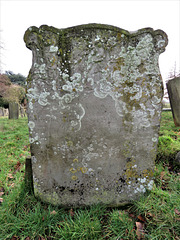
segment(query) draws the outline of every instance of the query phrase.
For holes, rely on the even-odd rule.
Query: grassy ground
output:
[[[97,205],[86,209],[69,210],[52,206],[42,203],[27,193],[24,182],[25,168],[25,158],[30,154],[29,149],[27,119],[11,120],[0,118],[0,221],[0,240],[10,239],[11,240],[48,240],[53,239],[60,240],[93,240],[110,239],[114,240],[135,239],[151,239],[161,240],[169,239],[180,240],[180,183],[178,167],[173,162],[174,157],[180,149],[180,127],[175,127],[172,118],[171,112],[163,112],[162,117],[157,160],[155,171],[155,183],[153,189],[140,199],[124,209],[112,208]]]

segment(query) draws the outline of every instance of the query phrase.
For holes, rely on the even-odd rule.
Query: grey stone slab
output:
[[[10,102],[12,103],[9,103],[9,119],[18,119],[19,117],[19,104],[14,102]]]
[[[175,77],[167,82],[167,87],[170,103],[172,111],[174,122],[175,126],[180,126],[180,77]]]
[[[119,206],[137,198],[148,189],[152,189],[154,163],[156,152],[162,105],[161,101],[163,96],[161,76],[158,63],[159,55],[164,51],[168,41],[167,36],[163,31],[150,28],[141,29],[132,33],[114,26],[95,24],[88,24],[65,29],[58,29],[44,25],[39,28],[31,27],[25,32],[24,39],[27,47],[32,50],[33,56],[32,66],[27,81],[27,94],[29,101],[28,112],[34,187],[35,195],[47,202],[64,206],[86,206],[101,203],[111,206]]]

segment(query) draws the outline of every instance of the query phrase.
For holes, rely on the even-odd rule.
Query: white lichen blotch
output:
[[[50,46],[50,50],[48,51],[53,52],[55,52],[55,54],[58,50],[58,46]]]

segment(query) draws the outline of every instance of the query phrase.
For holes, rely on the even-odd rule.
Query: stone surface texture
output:
[[[110,206],[119,206],[137,198],[148,189],[153,187],[153,171],[157,145],[163,94],[162,81],[158,64],[158,60],[160,53],[164,52],[168,41],[167,36],[163,31],[150,28],[141,29],[132,33],[113,26],[97,24],[88,24],[65,29],[58,29],[44,25],[39,28],[30,26],[23,37],[27,47],[32,50],[33,60],[27,81],[27,94],[29,101],[28,112],[33,174],[34,191],[36,196],[47,202],[64,206],[85,206],[100,203]]]

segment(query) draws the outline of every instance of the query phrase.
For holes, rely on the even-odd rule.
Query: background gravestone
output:
[[[8,108],[4,108],[4,116],[9,116],[9,109]]]
[[[22,118],[25,117],[26,117],[26,112],[25,108],[21,105],[19,105],[19,108],[20,114]]]
[[[9,103],[9,119],[18,119],[19,117],[19,107],[18,103],[17,103],[13,102],[15,103]]]
[[[175,125],[178,126],[180,126],[180,77],[176,77],[178,78],[174,78],[168,81],[167,86],[168,93],[171,107],[172,112]]]
[[[0,107],[0,117],[3,116],[4,116],[4,108]]]
[[[9,110],[5,108],[1,107],[0,108],[0,117],[3,116],[3,117],[7,117],[9,114]]]
[[[153,171],[157,145],[163,94],[161,77],[158,64],[159,54],[163,52],[167,44],[167,35],[162,31],[149,28],[139,30],[133,33],[113,26],[94,24],[90,24],[64,29],[57,29],[49,26],[31,27],[26,31],[24,38],[27,47],[33,51],[33,63],[27,80],[28,112],[34,187],[35,195],[48,202],[68,206],[78,206],[102,203],[112,206],[117,206],[135,199],[147,189],[151,189],[153,184]]]

